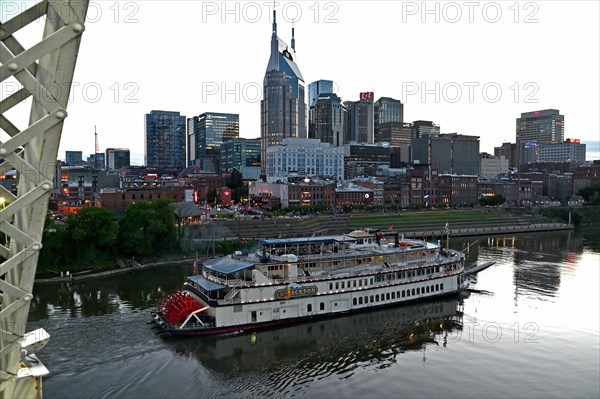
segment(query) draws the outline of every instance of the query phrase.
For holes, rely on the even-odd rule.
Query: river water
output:
[[[453,248],[464,249],[467,243],[480,240],[468,249],[469,262],[497,261],[496,265],[480,273],[466,294],[426,302],[259,332],[231,336],[170,338],[157,335],[148,323],[151,311],[163,293],[180,287],[192,266],[155,269],[130,275],[74,284],[36,285],[27,330],[43,327],[51,334],[51,341],[38,355],[52,373],[43,380],[45,398],[180,398],[294,396],[309,397],[514,398],[600,398],[600,275],[600,229],[575,232],[525,234],[493,238],[481,237],[452,241]]]

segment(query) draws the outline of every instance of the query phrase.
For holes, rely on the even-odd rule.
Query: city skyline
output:
[[[280,2],[278,8],[278,31],[283,40],[290,44],[293,19],[298,55],[297,61],[307,84],[322,79],[332,80],[342,101],[358,101],[360,92],[374,91],[376,99],[386,96],[404,101],[404,121],[430,120],[441,126],[441,132],[481,136],[481,152],[492,153],[495,146],[515,141],[515,121],[522,113],[546,109],[558,109],[565,117],[565,138],[578,138],[587,144],[587,160],[600,159],[598,139],[599,79],[598,2],[533,2],[508,3],[480,2],[472,11],[462,3],[430,2],[426,11],[420,2],[357,2],[343,1],[314,3]],[[67,150],[82,150],[84,154],[94,152],[94,124],[98,131],[101,151],[110,147],[130,147],[132,164],[143,163],[144,126],[143,115],[155,109],[179,112],[187,116],[210,112],[240,114],[240,138],[260,137],[260,101],[271,32],[271,4],[262,2],[228,3],[228,14],[220,2],[185,2],[169,3],[170,8],[186,9],[176,21],[164,17],[166,6],[156,2],[94,3],[89,10],[59,154]],[[41,36],[41,23],[28,32],[29,37],[16,37],[26,45]],[[201,41],[211,53],[189,51]],[[2,83],[8,95],[17,85],[10,79]],[[10,19],[12,10],[3,5],[2,20]],[[157,56],[156,48],[168,49],[169,57]],[[187,55],[175,62],[177,53]],[[494,92],[499,88],[502,92],[498,99]]]

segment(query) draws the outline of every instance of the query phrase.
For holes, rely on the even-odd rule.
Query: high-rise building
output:
[[[396,127],[400,126],[403,122],[403,105],[400,100],[387,97],[382,97],[374,103],[374,132],[375,142],[383,141],[385,140],[380,140],[380,129],[385,126],[391,126],[388,124],[395,124]]]
[[[480,170],[480,177],[487,179],[492,179],[500,175],[504,175],[508,174],[509,168],[509,162],[503,155],[497,156],[485,153],[480,154],[481,159]]]
[[[348,113],[348,124],[347,133],[348,135],[347,142],[365,143],[374,143],[374,92],[364,92],[360,94],[360,100],[356,102],[349,101],[344,103],[346,106]]]
[[[177,112],[152,110],[149,114],[145,114],[145,160],[146,166],[155,167],[167,167],[184,168],[186,164],[186,117]]]
[[[121,168],[130,166],[130,150],[123,148],[106,148],[106,164],[107,170],[112,171],[121,169]]]
[[[393,152],[391,162],[391,167],[400,167],[401,163],[410,163],[410,149],[412,138],[412,123],[387,122],[380,125],[378,131],[376,139],[376,143],[381,143],[386,142],[390,143]]]
[[[235,138],[235,139],[225,141],[220,147],[220,170],[227,173],[231,172],[234,168],[240,171],[245,167],[260,167],[260,139]]]
[[[567,139],[563,143],[541,144],[538,149],[537,160],[539,162],[553,162],[558,161],[576,163],[581,164],[585,162],[586,154],[586,145],[581,143],[579,139]]]
[[[188,131],[188,140],[189,166],[197,165],[199,160],[203,158],[208,158],[215,159],[220,157],[220,146],[227,140],[239,138],[239,115],[235,114],[206,112],[200,115],[187,119]]]
[[[431,169],[442,173],[464,175],[480,175],[480,169],[479,137],[475,136],[461,135],[453,133],[451,134],[430,135],[426,134],[418,138],[413,139],[411,147],[412,153],[412,160],[414,164],[425,164],[430,165]]]
[[[268,147],[282,144],[284,138],[307,138],[305,91],[304,80],[295,61],[296,56],[295,45],[294,28],[292,28],[291,48],[277,36],[276,10],[273,10],[273,19],[270,56],[263,84],[263,98],[261,102],[261,165],[263,172],[266,171],[266,152]]]
[[[498,157],[499,156],[504,156],[508,161],[510,167],[516,167],[517,153],[517,148],[516,143],[505,142],[499,147],[494,147],[494,155]]]
[[[352,179],[358,177],[364,177],[375,176],[379,167],[384,166],[389,166],[390,162],[390,148],[388,143],[351,143],[344,146],[344,165],[345,179]]]
[[[268,182],[284,181],[290,174],[295,173],[302,176],[311,177],[326,177],[335,180],[343,180],[344,176],[344,147],[335,147],[330,143],[324,143],[316,139],[287,138],[283,140],[282,145],[267,147],[267,159],[265,163],[267,166],[266,174]]]
[[[95,154],[90,154],[90,155],[87,159],[87,163],[95,170],[104,170],[106,166],[106,162],[105,155],[104,153],[97,153]]]
[[[331,143],[335,146],[340,146],[344,144],[345,135],[346,109],[341,100],[336,94],[330,93],[321,93],[317,99],[314,106],[311,106],[309,113],[309,138],[313,138],[318,139],[324,142]]]
[[[412,139],[419,138],[425,135],[440,135],[440,126],[430,121],[419,120],[412,123]]]
[[[333,81],[329,80],[319,80],[314,82],[313,82],[308,85],[308,106],[313,107],[316,103],[318,98],[321,94],[328,93],[334,93],[334,86]]]
[[[559,110],[551,109],[524,113],[521,114],[521,117],[516,119],[516,142],[534,141],[540,144],[561,143],[564,139],[564,116],[560,114]]]
[[[66,151],[65,163],[68,165],[77,165],[82,163],[82,151]]]

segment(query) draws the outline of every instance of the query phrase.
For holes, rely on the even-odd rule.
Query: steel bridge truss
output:
[[[0,84],[5,85],[7,79],[17,80],[21,88],[5,98],[5,92],[0,99],[0,177],[10,170],[16,170],[19,179],[16,194],[0,185],[0,255],[2,262],[0,266],[0,398],[9,398],[17,396],[41,396],[41,386],[35,387],[36,391],[19,388],[21,371],[28,366],[22,362],[28,355],[22,346],[32,295],[32,291],[50,193],[52,189],[59,144],[63,126],[67,114],[66,110],[89,0],[44,0],[4,22],[0,20]],[[26,50],[13,35],[31,23],[45,17],[42,39]],[[22,132],[6,116],[6,112],[31,97],[31,105],[28,125]],[[55,85],[64,90],[50,90]]]

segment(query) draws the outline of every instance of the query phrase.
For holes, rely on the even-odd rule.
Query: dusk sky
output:
[[[481,152],[491,152],[504,141],[515,141],[515,120],[523,112],[553,108],[565,115],[565,138],[578,138],[587,144],[588,160],[600,159],[599,132],[600,42],[599,3],[595,1],[477,2],[325,1],[317,2],[278,2],[278,35],[289,44],[292,24],[295,19],[297,62],[307,84],[318,79],[332,79],[342,100],[358,100],[360,91],[373,91],[376,99],[384,95],[404,101],[404,122],[422,119],[439,123],[442,132],[481,136]],[[152,110],[180,111],[186,118],[206,112],[240,113],[240,137],[259,137],[261,88],[270,50],[272,2],[150,1],[112,1],[91,2],[76,71],[59,157],[64,158],[64,150],[82,150],[85,156],[94,151],[94,125],[98,129],[100,152],[109,147],[130,147],[133,164],[143,164],[144,147],[144,115]],[[31,2],[1,1],[0,20],[6,21]],[[27,48],[41,37],[42,23],[37,23],[16,38]],[[22,129],[27,125],[28,102],[6,114]],[[17,82],[9,79],[2,83],[2,99],[16,90]]]

